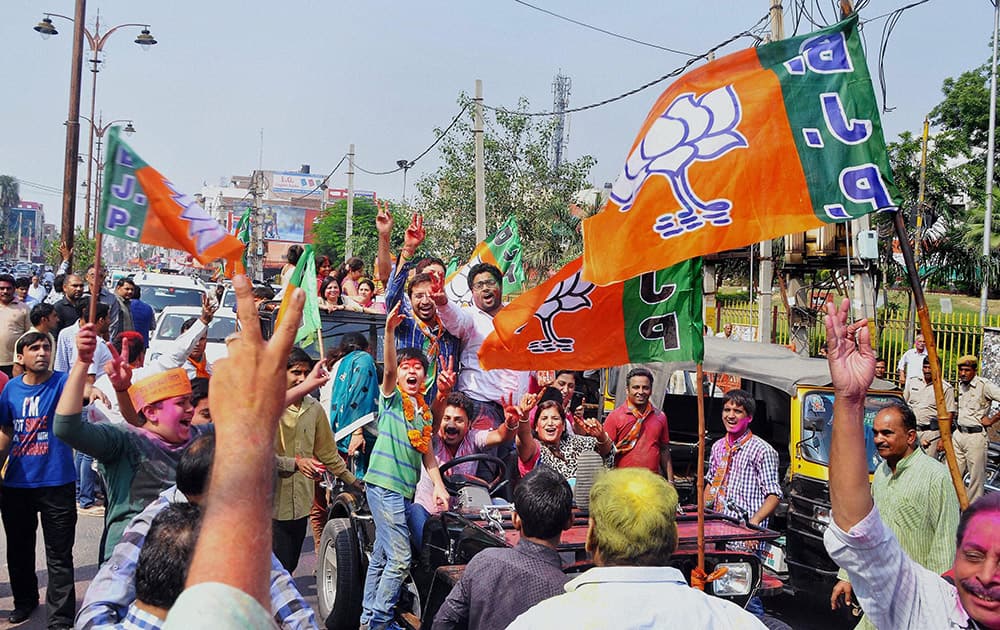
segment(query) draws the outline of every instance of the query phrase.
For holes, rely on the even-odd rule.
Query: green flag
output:
[[[471,268],[480,263],[488,263],[498,267],[503,277],[503,294],[508,295],[522,292],[525,280],[522,262],[522,249],[517,224],[514,217],[510,217],[500,227],[496,233],[478,245],[467,263],[453,272],[449,269],[445,290],[450,300],[464,304],[472,304],[472,292],[467,275]]]
[[[246,253],[249,248],[251,237],[251,216],[252,208],[248,206],[236,225],[235,232],[236,237],[240,242],[244,244],[243,262],[245,268],[247,263],[246,257]]]
[[[295,337],[295,343],[302,346],[307,346],[313,344],[322,328],[318,305],[317,284],[315,265],[315,258],[312,245],[306,244],[296,266],[291,275],[279,308],[277,319],[278,324],[285,315],[289,306],[293,289],[297,287],[302,288],[305,294],[305,301],[303,309],[302,321]]]

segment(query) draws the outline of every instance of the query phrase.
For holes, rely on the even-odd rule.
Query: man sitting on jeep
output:
[[[765,628],[757,618],[730,602],[691,588],[680,571],[667,565],[678,541],[676,520],[677,492],[664,478],[644,468],[625,468],[610,471],[599,477],[590,490],[590,519],[586,547],[597,565],[567,583],[564,594],[543,601],[521,615],[509,626],[510,630],[556,627],[618,628],[664,628],[676,626],[681,619],[686,628]]]
[[[520,416],[507,411],[508,418],[496,429],[490,431],[474,429],[470,430],[471,420],[474,416],[474,404],[461,392],[443,392],[440,388],[438,392],[446,395],[443,411],[437,429],[432,437],[432,448],[439,467],[456,458],[484,452],[500,444],[510,443],[515,438]],[[413,503],[407,516],[412,541],[416,550],[422,547],[423,527],[430,515],[441,511],[434,501],[433,494],[434,486],[426,470],[422,468]],[[476,476],[478,461],[455,465],[451,470],[455,474]],[[443,384],[439,378],[439,387]]]

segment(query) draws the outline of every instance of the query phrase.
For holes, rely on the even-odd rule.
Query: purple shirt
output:
[[[441,466],[455,458],[482,452],[486,449],[487,438],[489,431],[472,429],[467,434],[453,455],[437,434],[432,437],[432,446],[438,465]],[[425,468],[421,467],[421,475],[416,490],[414,501],[424,507],[431,515],[440,511],[433,499],[433,483]],[[474,462],[460,464],[449,470],[449,473],[454,472],[460,474],[475,476],[478,463]]]

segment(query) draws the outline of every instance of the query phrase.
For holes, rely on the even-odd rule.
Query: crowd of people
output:
[[[200,317],[190,319],[169,350],[145,361],[150,325],[134,282],[124,278],[109,292],[93,269],[81,276],[62,269],[61,296],[47,295],[32,308],[14,295],[15,279],[0,275],[1,369],[8,379],[0,396],[0,459],[7,463],[0,500],[14,603],[9,622],[23,623],[40,604],[34,553],[38,518],[45,536],[48,627],[128,627],[313,628],[318,622],[292,579],[308,530],[319,546],[334,480],[366,499],[376,535],[364,578],[361,629],[399,628],[395,608],[414,554],[424,545],[424,527],[433,514],[456,506],[438,469],[459,457],[483,452],[508,463],[516,482],[510,492],[520,542],[514,548],[483,551],[472,560],[432,622],[434,628],[661,627],[683,618],[696,627],[762,628],[763,603],[755,597],[744,609],[695,589],[668,563],[677,546],[677,496],[668,415],[651,401],[655,375],[641,366],[626,372],[624,401],[603,420],[588,411],[577,391],[582,375],[571,366],[555,371],[483,370],[476,355],[504,304],[502,272],[490,264],[475,264],[467,274],[473,305],[464,308],[447,297],[442,260],[417,255],[425,234],[415,215],[394,260],[388,254],[392,217],[380,210],[377,222],[380,244],[373,280],[365,277],[363,261],[351,258],[337,270],[327,257],[316,258],[320,308],[386,313],[381,380],[366,336],[350,333],[318,361],[293,344],[305,295],[288,283],[301,251],[293,247],[281,275],[290,308],[267,342],[261,336],[257,308],[276,297],[238,275],[233,281],[241,330],[227,340],[228,357],[209,365],[204,354],[204,336],[217,305],[206,296]],[[927,359],[906,355],[900,366],[905,402],[880,409],[871,428],[882,462],[869,485],[864,445],[863,400],[878,365],[862,322],[847,322],[847,307],[829,307],[827,351],[836,394],[830,472],[833,520],[826,534],[827,549],[843,570],[830,604],[861,602],[870,628],[1000,627],[1000,500],[970,488],[973,505],[961,516],[946,468],[923,451],[934,446],[936,414]],[[725,435],[713,443],[706,479],[706,507],[765,528],[783,498],[776,450],[752,431],[757,402],[746,391],[727,391],[721,408]],[[986,412],[1000,390],[976,376],[976,357],[961,358],[954,442],[970,471],[993,420]],[[78,609],[74,591],[73,549],[77,514],[104,516],[99,570]],[[558,553],[561,532],[573,524],[573,502],[588,509],[587,547],[595,567],[569,580]],[[491,464],[471,462],[452,467],[453,473],[491,479]],[[590,494],[573,496],[578,481]]]

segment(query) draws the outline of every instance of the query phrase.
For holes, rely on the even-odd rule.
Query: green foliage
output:
[[[6,246],[8,236],[7,232],[9,209],[16,207],[20,204],[19,190],[19,184],[16,178],[10,175],[0,175],[0,246]]]
[[[82,228],[77,228],[74,235],[73,260],[73,270],[81,273],[94,262],[94,256],[96,243],[95,239],[86,237]],[[59,249],[61,241],[57,238],[46,241],[43,248],[45,262],[55,269],[62,263],[62,257]]]
[[[347,200],[340,200],[326,208],[312,227],[314,243],[317,254],[329,256],[335,264],[343,261],[345,256],[345,244]],[[377,209],[374,201],[356,196],[353,211],[352,236],[353,254],[363,259],[370,274],[376,258],[378,243],[378,236],[375,220]],[[394,225],[390,240],[391,252],[396,253],[402,245],[404,232],[410,221],[410,217],[401,206],[390,204],[390,211],[394,219]]]
[[[588,199],[576,200],[577,192],[589,187],[587,177],[596,161],[589,154],[564,163],[555,171],[550,167],[549,148],[554,132],[554,120],[525,116],[529,103],[521,98],[518,112],[487,112],[484,116],[484,148],[486,231],[490,235],[509,216],[516,216],[527,267],[541,273],[557,268],[582,253],[581,217],[595,212],[598,204]],[[415,205],[424,213],[428,250],[446,260],[455,255],[467,258],[475,246],[475,208],[474,139],[471,107],[469,116],[459,121],[448,136],[437,145],[441,167],[417,182],[419,197]],[[468,99],[463,94],[460,103]]]

